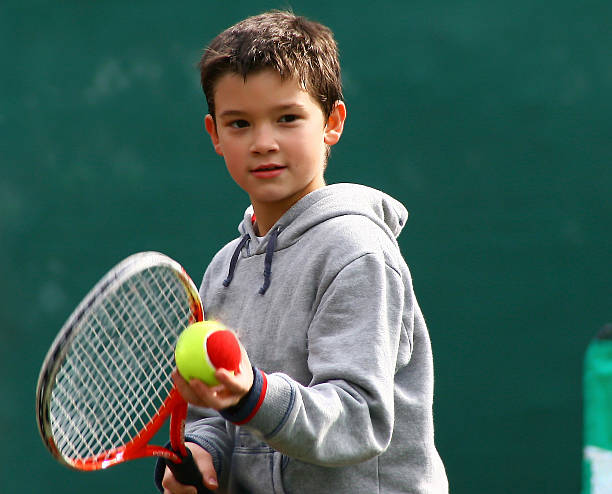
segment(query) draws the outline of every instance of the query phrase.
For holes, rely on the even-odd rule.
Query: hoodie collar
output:
[[[376,224],[395,242],[407,220],[408,212],[401,203],[381,191],[362,185],[342,183],[323,187],[312,192],[301,199],[284,214],[264,237],[257,237],[253,223],[254,212],[252,206],[248,207],[238,228],[242,237],[235,250],[230,262],[228,276],[224,283],[227,288],[231,282],[241,254],[247,257],[258,254],[264,254],[264,281],[259,293],[263,295],[270,286],[272,278],[272,263],[275,252],[293,244],[309,229],[331,218],[346,215],[359,215],[366,216]],[[246,253],[242,252],[246,246]]]

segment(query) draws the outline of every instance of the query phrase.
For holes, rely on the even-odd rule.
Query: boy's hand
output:
[[[220,383],[215,386],[209,386],[200,380],[196,379],[191,379],[188,383],[175,369],[172,375],[175,385],[184,399],[189,403],[198,406],[220,410],[236,405],[249,391],[253,384],[253,371],[246,351],[241,344],[241,360],[239,372],[235,374],[225,369],[217,369],[215,376]]]
[[[211,455],[204,449],[197,444],[187,442],[186,445],[191,452],[198,468],[202,474],[205,487],[213,491],[218,488],[217,474],[214,468]],[[196,488],[192,486],[188,486],[180,483],[176,480],[170,469],[166,467],[162,483],[164,490],[164,494],[196,494]]]

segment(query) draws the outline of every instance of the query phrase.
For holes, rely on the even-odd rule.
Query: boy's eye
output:
[[[287,114],[289,115],[284,115],[278,120],[282,123],[290,123],[296,121],[298,118],[298,116],[293,114]]]
[[[245,120],[235,120],[230,123],[230,126],[236,128],[244,128],[248,126],[250,124]]]

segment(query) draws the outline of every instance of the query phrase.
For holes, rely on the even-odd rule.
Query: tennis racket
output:
[[[184,425],[188,406],[174,386],[170,375],[174,367],[174,347],[180,332],[190,324],[203,319],[203,308],[197,289],[185,271],[177,262],[162,254],[154,252],[143,252],[128,257],[105,275],[94,287],[73,312],[59,332],[47,354],[39,375],[36,397],[37,423],[44,443],[55,458],[71,468],[88,471],[102,469],[128,460],[151,456],[164,458],[180,483],[197,486],[199,493],[211,492],[204,487],[201,474],[184,442]],[[148,443],[170,416],[170,449]]]

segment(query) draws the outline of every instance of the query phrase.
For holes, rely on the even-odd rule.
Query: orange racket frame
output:
[[[38,381],[36,403],[38,427],[43,441],[53,456],[62,463],[72,468],[87,471],[103,469],[130,460],[146,457],[164,457],[180,482],[197,486],[199,492],[207,492],[191,455],[184,443],[184,429],[188,406],[172,383],[170,374],[173,367],[174,344],[181,331],[188,325],[204,319],[203,307],[196,287],[180,264],[166,256],[156,252],[142,252],[128,257],[105,275],[93,288],[70,316],[51,345],[41,369]],[[76,354],[131,352],[126,359],[123,354],[118,357],[128,367],[138,361],[128,343],[134,341],[133,346],[137,346],[140,333],[125,338],[127,342],[117,343],[109,337],[91,349],[86,345],[108,326],[112,328],[112,338],[123,339],[122,326],[139,326],[145,318],[154,328],[142,347],[149,361],[153,360],[153,352],[146,343],[163,339],[163,343],[156,347],[164,362],[157,377],[163,388],[169,388],[168,394],[151,418],[129,440],[99,452],[98,444],[83,447],[94,454],[80,454],[80,445],[72,447],[71,440],[95,443],[95,432],[76,430],[106,420],[103,407],[86,403],[90,416],[73,418],[79,414],[80,402],[67,391],[54,391],[64,385],[78,394],[79,375],[88,374],[82,379],[98,382],[105,379],[104,371],[109,374],[108,380],[115,379],[115,367],[90,370],[93,366],[89,360],[82,361],[76,357],[77,364],[67,363]],[[170,449],[149,443],[170,416]],[[113,297],[121,302],[126,299],[126,307],[99,308]],[[118,417],[119,425],[113,427],[113,434],[120,435],[125,423]],[[96,388],[85,397],[92,402],[96,400]],[[138,284],[146,276],[147,287],[141,289]],[[148,377],[141,367],[139,371],[142,380]],[[125,374],[135,375],[129,368]],[[175,468],[189,473],[177,473]],[[163,275],[167,281],[158,282]],[[63,377],[62,372],[69,373],[69,377]],[[63,408],[62,400],[69,403]],[[92,338],[86,337],[89,330]]]

